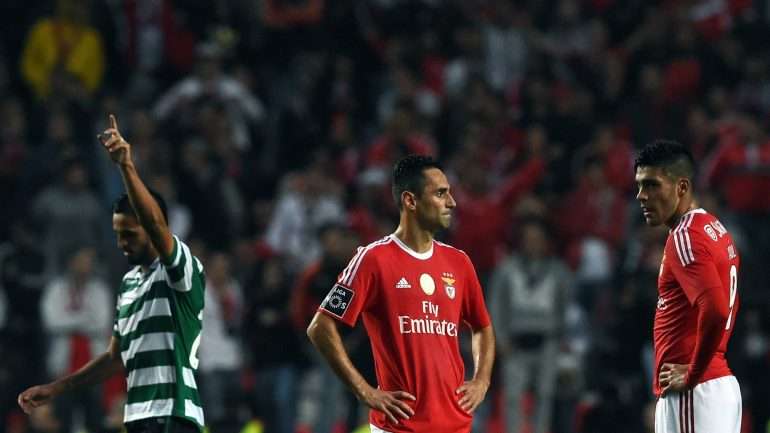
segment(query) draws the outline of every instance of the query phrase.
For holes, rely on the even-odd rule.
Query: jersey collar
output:
[[[137,268],[137,273],[142,276],[144,276],[152,274],[158,267],[160,263],[159,257],[155,257],[157,258],[148,266],[148,269],[146,273],[144,273],[141,265],[137,265],[136,270]]]
[[[411,256],[420,260],[426,260],[432,257],[433,252],[434,248],[434,243],[432,242],[429,250],[423,253],[419,253],[415,251],[408,246],[399,239],[395,234],[391,234],[389,237],[403,250]]]
[[[690,214],[704,214],[707,212],[702,208],[695,208],[697,209],[693,209],[687,212],[680,217],[680,221],[685,217],[689,215]]]
[[[678,227],[680,223],[684,220],[684,218],[691,214],[706,214],[707,212],[702,208],[697,208],[688,211],[680,217],[681,218],[677,221],[677,225],[674,227]],[[669,228],[669,233],[674,231],[674,228]]]

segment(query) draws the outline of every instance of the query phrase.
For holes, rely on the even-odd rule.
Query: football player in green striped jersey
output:
[[[109,128],[99,135],[99,139],[120,172],[127,192],[114,203],[112,220],[118,246],[133,267],[123,278],[118,295],[112,337],[108,349],[76,372],[43,385],[32,387],[19,394],[18,403],[27,413],[63,394],[82,387],[96,384],[121,371],[126,376],[127,399],[124,411],[124,421],[128,433],[197,433],[203,429],[204,418],[194,373],[198,366],[197,352],[200,342],[201,324],[205,285],[202,263],[190,252],[189,247],[169,231],[164,201],[144,185],[131,158],[131,146],[120,134],[115,117],[111,115]]]

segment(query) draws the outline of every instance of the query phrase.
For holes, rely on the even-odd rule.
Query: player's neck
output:
[[[667,222],[667,226],[672,229],[679,224],[681,217],[689,212],[698,208],[699,207],[697,201],[693,198],[688,201],[681,203],[680,207],[674,214],[671,219]]]
[[[398,227],[393,234],[403,243],[417,253],[423,253],[428,251],[431,249],[433,242],[433,233],[419,228],[414,225],[406,224],[403,221]]]
[[[140,268],[141,268],[143,274],[146,274],[151,270],[152,266],[159,257],[159,255],[155,252],[153,252],[153,253],[149,255],[145,263],[140,264]]]

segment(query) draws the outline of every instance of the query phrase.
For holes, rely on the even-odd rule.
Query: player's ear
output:
[[[690,191],[692,186],[691,183],[690,179],[686,178],[680,178],[678,182],[677,183],[677,191],[679,196],[681,197],[685,195]]]
[[[407,191],[402,191],[401,198],[404,209],[409,210],[415,210],[416,206],[416,198],[413,192]]]

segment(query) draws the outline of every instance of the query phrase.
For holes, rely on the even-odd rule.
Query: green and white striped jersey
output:
[[[123,277],[117,301],[117,310],[112,334],[119,338],[121,354],[127,376],[127,400],[124,413],[124,423],[154,417],[174,416],[188,419],[203,427],[204,421],[202,406],[194,375],[198,365],[197,352],[200,340],[204,302],[205,279],[201,262],[191,254],[189,248],[174,235],[174,246],[170,265],[156,260],[145,274],[138,265]]]

